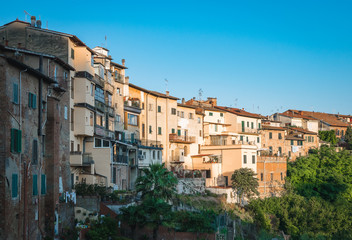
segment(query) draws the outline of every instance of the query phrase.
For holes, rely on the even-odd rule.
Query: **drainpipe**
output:
[[[38,113],[38,136],[41,137],[42,135],[42,90],[43,80],[44,79],[40,78],[39,83],[39,96]],[[42,74],[43,70],[43,56],[40,56],[39,63],[39,70]]]

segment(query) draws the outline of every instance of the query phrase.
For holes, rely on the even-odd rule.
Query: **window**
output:
[[[291,141],[291,145],[294,145],[294,141],[292,139]]]
[[[185,112],[181,111],[181,116],[179,117],[184,118],[184,113]]]
[[[96,122],[95,120],[96,125],[103,127],[104,125],[104,115],[98,112],[96,112]]]
[[[308,142],[311,142],[311,136],[308,136]]]
[[[13,103],[18,104],[19,102],[18,86],[18,84],[14,83],[13,84]]]
[[[22,131],[17,129],[12,128],[11,131],[11,152],[16,153],[21,153],[22,141]]]
[[[128,113],[128,124],[130,125],[137,126],[138,124],[138,117],[139,116]]]
[[[151,135],[152,131],[152,126],[150,124],[149,128],[149,132]]]
[[[242,123],[242,132],[245,132],[245,122],[244,121],[240,122]]]
[[[112,104],[112,95],[109,93],[107,93],[108,101],[108,106],[110,106],[111,108]]]
[[[54,71],[54,80],[58,81],[57,80],[58,68],[59,67],[55,66]]]
[[[154,160],[156,156],[155,151],[154,149],[153,151],[153,158]]]
[[[158,106],[158,111],[160,114],[161,110],[161,106]]]
[[[153,104],[149,104],[149,111],[153,111]]]
[[[117,168],[113,167],[112,179],[112,183],[116,184],[116,169]]]
[[[32,189],[33,196],[37,196],[38,194],[38,182],[37,175],[33,175],[33,179],[31,180],[33,180]]]
[[[74,109],[71,109],[71,131],[74,131]],[[66,109],[67,109],[67,108],[65,105]]]
[[[94,138],[95,144],[94,142],[94,147],[97,148],[109,148],[110,146],[110,141],[97,138]]]
[[[193,119],[193,113],[189,113],[189,119]]]
[[[91,66],[94,67],[94,55],[91,55]]]
[[[171,108],[171,113],[172,115],[176,115],[176,109],[175,108]]]
[[[251,122],[251,129],[254,129],[254,124],[255,123]]]
[[[202,137],[202,130],[199,130],[199,136]]]
[[[16,198],[18,195],[18,174],[12,174],[12,198]]]
[[[32,93],[29,92],[28,96],[29,98],[28,102],[28,106],[33,109],[36,109],[36,95]]]
[[[274,151],[273,150],[272,146],[269,146],[269,150],[270,154]]]
[[[158,127],[158,135],[161,135],[162,133],[162,128],[160,127]]]
[[[99,101],[103,103],[105,102],[104,95],[104,90],[101,88],[97,86],[96,85],[95,92],[95,100]]]
[[[282,153],[282,148],[280,147],[278,147],[278,151],[281,155]]]
[[[71,87],[71,93],[70,91],[71,95],[71,98],[74,99],[74,80],[75,79],[71,78],[71,84],[70,89]]]
[[[121,116],[117,114],[116,116],[116,120],[119,124],[121,121]]]
[[[341,136],[344,136],[344,130],[341,130]]]
[[[247,126],[249,129],[249,122],[247,122]]]
[[[36,140],[33,140],[32,149],[32,164],[35,165],[38,163],[38,140],[34,139]]]
[[[206,170],[206,178],[211,178],[211,170]]]
[[[211,112],[209,112],[209,116],[213,116],[213,113]]]
[[[179,128],[177,131],[177,135],[180,136],[181,136],[181,130]]]
[[[144,139],[145,135],[145,125],[146,124],[142,123],[142,136]]]
[[[278,139],[282,139],[282,134],[280,133],[278,133]]]
[[[43,174],[41,176],[41,193],[42,195],[46,194],[46,176],[47,175]]]
[[[240,141],[243,141],[243,136],[240,136]]]
[[[272,139],[272,132],[269,132],[269,139]]]
[[[220,117],[223,117],[223,113],[220,113]]]
[[[314,137],[312,135],[311,140],[313,143],[314,141]]]
[[[176,129],[172,128],[172,134],[175,134],[175,130]]]
[[[119,95],[120,95],[120,88],[116,88],[116,94]]]
[[[297,144],[298,146],[302,146],[303,145],[303,141],[297,140]]]
[[[108,129],[111,131],[115,130],[114,129],[114,119],[109,117],[109,120],[108,124],[109,122]]]
[[[246,138],[246,142],[248,143],[249,142],[248,135]]]
[[[252,164],[255,164],[256,160],[255,162],[255,155],[252,155]]]
[[[71,58],[74,59],[74,50],[75,49],[71,48]]]
[[[261,181],[263,181],[263,173],[260,174],[261,178]]]
[[[261,124],[259,122],[258,124],[258,128],[260,129],[261,128]]]
[[[201,119],[202,118],[198,117],[198,123],[201,123]]]
[[[280,176],[281,174],[281,180],[283,180],[283,173],[281,171]]]
[[[90,112],[90,126],[93,126],[94,119],[94,115],[93,112]]]
[[[161,160],[161,151],[158,151],[157,154],[158,160]]]
[[[243,155],[243,163],[246,164],[247,164],[247,155]]]
[[[257,137],[257,143],[260,143],[260,137]]]

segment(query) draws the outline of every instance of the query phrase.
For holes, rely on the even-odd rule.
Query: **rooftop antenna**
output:
[[[31,16],[28,12],[24,10],[25,16],[25,22],[27,22],[27,14],[30,18]]]
[[[200,87],[198,95],[199,99],[200,102],[202,100],[202,97],[203,91]]]
[[[105,34],[105,48],[107,48],[107,36]]]
[[[168,82],[167,78],[164,79],[166,87],[166,91],[168,91]]]
[[[235,104],[235,109],[237,107],[238,99],[237,97],[235,100],[234,106]]]

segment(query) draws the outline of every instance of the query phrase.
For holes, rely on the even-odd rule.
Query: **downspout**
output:
[[[23,226],[24,224],[23,231],[23,239],[26,239],[26,233],[25,235],[26,227],[26,215],[25,211],[26,207],[26,169],[26,164],[27,163],[23,162],[24,166],[24,176],[23,180],[24,192],[23,205],[24,209]],[[29,69],[24,69],[26,70],[20,71],[19,82],[19,106],[20,112],[19,125],[19,129],[22,130],[22,112],[21,89],[22,77],[22,73],[26,72]],[[20,152],[19,159],[19,173],[21,173],[22,169],[21,170],[22,160],[22,155]],[[21,195],[20,193],[20,201],[22,200]],[[22,176],[21,174],[18,175]],[[22,178],[20,181],[21,182]]]
[[[38,113],[38,136],[41,137],[42,135],[42,90],[43,80],[44,79],[40,78],[39,83],[39,96]],[[39,63],[39,70],[42,74],[43,72],[43,56],[40,56]]]

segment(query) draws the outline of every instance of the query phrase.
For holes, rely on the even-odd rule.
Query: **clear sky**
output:
[[[48,22],[49,29],[70,33],[77,36],[90,47],[99,45],[109,48],[114,61],[119,62],[125,57],[128,68],[127,73],[130,77],[130,82],[152,90],[165,92],[167,78],[170,94],[186,100],[199,95],[199,88],[203,91],[202,98],[217,97],[219,105],[238,107],[263,114],[269,114],[290,108],[348,114],[352,114],[352,1],[325,1],[321,0],[287,1],[280,0],[276,1],[205,1],[122,1],[5,1],[0,8],[0,26],[17,18],[25,20],[24,11],[41,18],[44,28]]]

